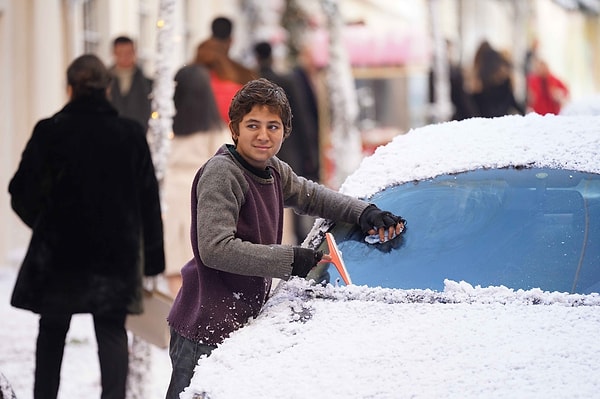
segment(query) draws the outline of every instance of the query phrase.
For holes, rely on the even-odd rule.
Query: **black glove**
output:
[[[293,247],[294,255],[294,260],[292,264],[292,276],[306,277],[312,268],[316,266],[323,256],[323,252],[314,250],[309,248]]]
[[[374,230],[377,232],[382,227],[387,231],[390,227],[394,227],[399,223],[406,224],[406,221],[401,217],[395,215],[388,211],[383,211],[376,206],[371,204],[363,211],[359,218],[359,225],[364,234],[369,234],[369,230]]]

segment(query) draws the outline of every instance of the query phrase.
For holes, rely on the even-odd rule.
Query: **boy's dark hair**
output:
[[[87,96],[102,97],[106,97],[106,90],[110,84],[111,80],[111,75],[101,60],[96,55],[90,54],[84,54],[73,61],[69,66],[66,73],[67,77],[67,83],[72,87],[72,99]]]
[[[290,105],[287,97],[283,89],[275,83],[263,78],[259,78],[246,83],[235,95],[230,105],[228,113],[231,127],[236,134],[239,134],[239,125],[243,119],[243,117],[249,113],[255,105],[265,105],[273,112],[279,115],[282,121],[284,131],[283,138],[285,139],[290,135],[292,127],[292,115]]]
[[[113,41],[113,48],[120,44],[129,44],[134,45],[134,41],[129,37],[125,36],[117,36]]]
[[[211,24],[211,28],[212,36],[217,39],[222,40],[230,40],[232,31],[233,28],[233,24],[231,20],[225,17],[218,17],[213,20]]]

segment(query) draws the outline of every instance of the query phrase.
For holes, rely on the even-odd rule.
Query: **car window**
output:
[[[600,175],[565,170],[517,168],[479,170],[440,177],[425,181],[408,183],[386,189],[368,200],[407,219],[407,228],[402,236],[384,244],[368,245],[357,227],[345,224],[335,226],[332,230],[354,284],[407,289],[415,288],[443,290],[444,280],[465,281],[475,286],[504,286],[515,289],[539,288],[546,291],[588,293],[600,291]],[[334,283],[341,280],[334,267],[330,265],[320,268],[309,277]]]

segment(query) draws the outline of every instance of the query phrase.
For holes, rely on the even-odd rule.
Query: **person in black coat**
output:
[[[73,61],[66,71],[70,101],[55,115],[37,123],[23,153],[18,169],[9,184],[12,208],[32,232],[30,243],[17,277],[11,300],[13,307],[29,310],[40,315],[36,352],[34,399],[57,397],[65,339],[73,313],[92,313],[96,333],[102,382],[102,398],[124,398],[128,368],[128,345],[125,325],[126,315],[142,313],[143,277],[160,274],[164,269],[163,235],[158,185],[144,129],[138,122],[120,117],[106,98],[111,74],[95,55],[83,55]]]
[[[525,115],[525,106],[518,102],[514,95],[512,80],[511,76],[513,68],[511,62],[507,59],[505,55],[493,48],[487,41],[483,41],[477,49],[474,60],[474,75],[472,85],[472,98],[477,112],[477,116],[487,118],[499,117],[512,114],[516,114]]]

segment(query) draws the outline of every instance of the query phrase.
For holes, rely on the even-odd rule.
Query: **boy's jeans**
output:
[[[194,370],[201,356],[205,355],[208,356],[217,347],[208,345],[197,343],[181,336],[171,328],[171,335],[169,349],[169,353],[172,365],[172,373],[170,382],[165,399],[179,399],[179,395],[183,390],[189,386],[194,373]]]

